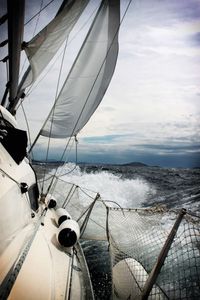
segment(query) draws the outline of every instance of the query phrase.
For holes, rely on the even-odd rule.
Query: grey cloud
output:
[[[192,35],[188,36],[188,42],[191,43],[192,46],[196,46],[200,47],[200,32],[198,32]]]
[[[170,26],[175,24],[181,21],[199,20],[200,12],[200,2],[197,0],[189,0],[191,1],[185,0],[178,1],[170,0],[154,0],[148,1],[144,0],[137,3],[132,3],[132,9],[133,13],[134,17],[141,20],[140,25],[146,24],[155,25]],[[135,9],[135,15],[134,13]]]

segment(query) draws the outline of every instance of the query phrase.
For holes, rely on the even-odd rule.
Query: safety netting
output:
[[[112,261],[113,289],[113,299],[200,299],[200,219],[187,213],[179,213],[165,210],[161,212],[160,209],[153,209],[123,210],[110,208],[108,221],[109,225],[109,235]]]
[[[112,275],[113,299],[200,299],[200,218],[194,214],[190,214],[184,210],[168,210],[161,206],[150,208],[128,209],[124,209],[111,201],[103,201],[98,193],[93,192],[75,185],[56,178],[49,191],[57,198],[58,204],[66,209],[79,223],[81,230],[82,238],[87,239],[108,240],[111,261]]]

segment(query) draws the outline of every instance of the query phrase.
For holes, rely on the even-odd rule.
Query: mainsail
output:
[[[89,0],[78,0],[74,1],[65,1],[67,2],[62,10],[60,10],[54,19],[28,43],[25,43],[24,49],[29,59],[30,65],[25,74],[21,84],[21,89],[24,89],[31,84],[33,84],[38,77],[54,56],[63,43],[67,38],[87,4],[88,4]]]
[[[40,133],[42,136],[50,136],[56,138],[63,138],[75,135],[82,129],[96,109],[101,101],[106,91],[112,77],[115,68],[118,52],[118,33],[120,22],[120,0],[107,0],[102,2],[100,7],[76,59],[63,86],[44,126]]]

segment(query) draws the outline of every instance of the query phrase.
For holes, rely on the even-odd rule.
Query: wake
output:
[[[112,173],[108,171],[102,171],[87,173],[81,170],[78,166],[74,169],[74,166],[71,162],[59,168],[58,172],[58,176],[62,176],[61,178],[66,181],[77,185],[91,193],[91,196],[98,192],[103,200],[112,201],[117,202],[121,206],[125,208],[132,208],[141,207],[143,203],[147,201],[149,197],[151,197],[156,194],[156,189],[149,183],[143,179],[139,178],[133,179],[122,179],[121,175],[117,175]],[[71,172],[69,171],[74,170]]]

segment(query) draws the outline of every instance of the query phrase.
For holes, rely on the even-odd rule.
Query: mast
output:
[[[20,64],[21,46],[23,38],[24,18],[24,14],[25,0],[17,0],[13,1],[11,0],[7,0],[8,10],[8,39],[9,43],[8,44],[9,66],[9,101],[8,110],[14,115],[14,105],[17,94],[18,86],[19,74]]]

